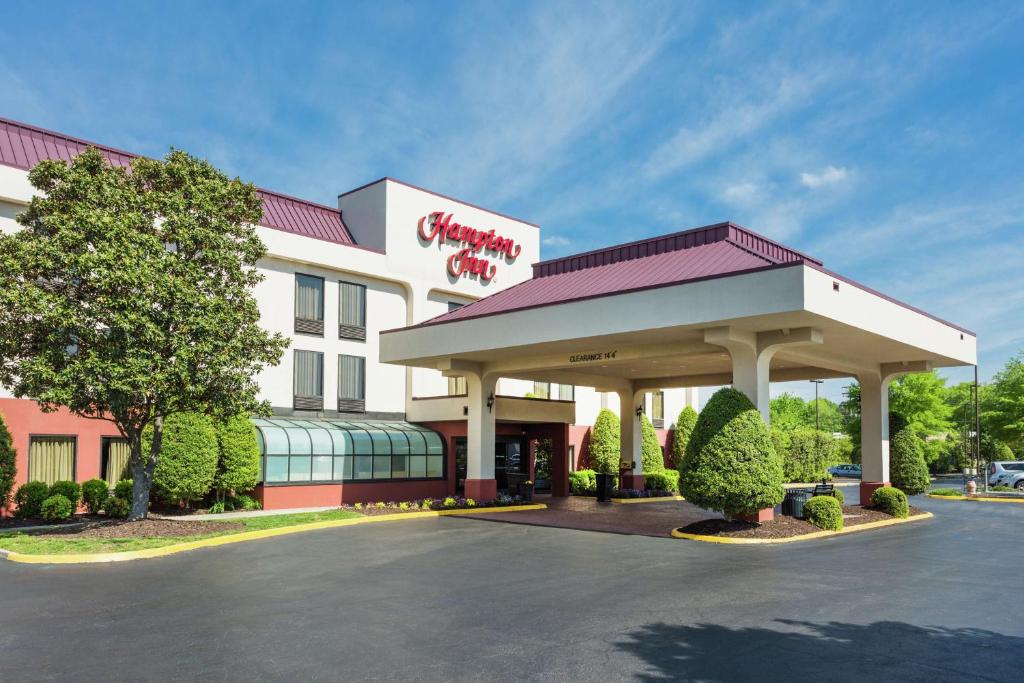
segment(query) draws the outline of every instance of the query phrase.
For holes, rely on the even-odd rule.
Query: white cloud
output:
[[[813,189],[842,182],[848,178],[850,172],[844,167],[838,167],[829,165],[819,173],[812,173],[804,172],[800,174],[801,183],[805,186]]]
[[[760,188],[756,183],[750,182],[742,182],[729,185],[722,191],[721,196],[724,200],[743,203],[749,201],[757,196],[760,192]]]
[[[543,238],[541,243],[545,246],[558,247],[565,247],[571,244],[570,240],[563,236],[554,234]]]

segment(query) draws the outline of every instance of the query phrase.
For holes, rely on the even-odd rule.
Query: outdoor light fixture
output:
[[[493,392],[491,392],[487,399],[487,407],[489,412],[492,412],[492,408],[495,402],[495,396]]]
[[[639,420],[645,411],[643,406],[642,404],[636,408],[636,414]]]

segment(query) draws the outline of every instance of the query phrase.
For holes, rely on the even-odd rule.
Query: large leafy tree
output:
[[[278,363],[288,341],[261,329],[252,287],[262,279],[254,265],[266,250],[254,230],[263,208],[253,185],[230,179],[209,164],[180,151],[171,151],[164,160],[135,159],[129,168],[113,167],[93,148],[67,162],[47,160],[33,168],[28,178],[38,193],[17,220],[25,229],[0,239],[0,381],[20,397],[34,398],[46,412],[64,406],[83,417],[112,420],[129,442],[133,492],[131,519],[146,517],[153,473],[160,459],[164,417],[175,413],[196,412],[222,418],[260,409],[254,377],[265,365]],[[143,431],[149,428],[148,457],[142,453]]]
[[[1001,371],[994,376],[988,391],[983,393],[984,415],[983,434],[986,426],[999,439],[1006,443],[1019,458],[1024,448],[1024,352],[1020,352],[1009,360]]]

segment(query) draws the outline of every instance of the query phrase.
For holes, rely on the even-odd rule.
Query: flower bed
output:
[[[720,519],[709,519],[695,522],[679,529],[681,533],[716,537],[762,539],[772,539],[787,538],[820,532],[819,528],[804,520],[778,514],[773,520],[759,524],[745,521]],[[843,520],[845,528],[854,528],[860,525],[886,520],[897,519],[883,511],[868,507],[855,505],[843,507]],[[923,514],[922,510],[911,507],[909,516],[913,517]]]
[[[521,505],[525,502],[520,496],[510,496],[503,494],[498,494],[497,498],[491,501],[476,501],[471,498],[449,496],[445,498],[430,498],[399,502],[394,501],[367,503],[358,503],[343,506],[342,509],[355,511],[365,515],[399,514],[432,510],[449,510],[502,507]]]

